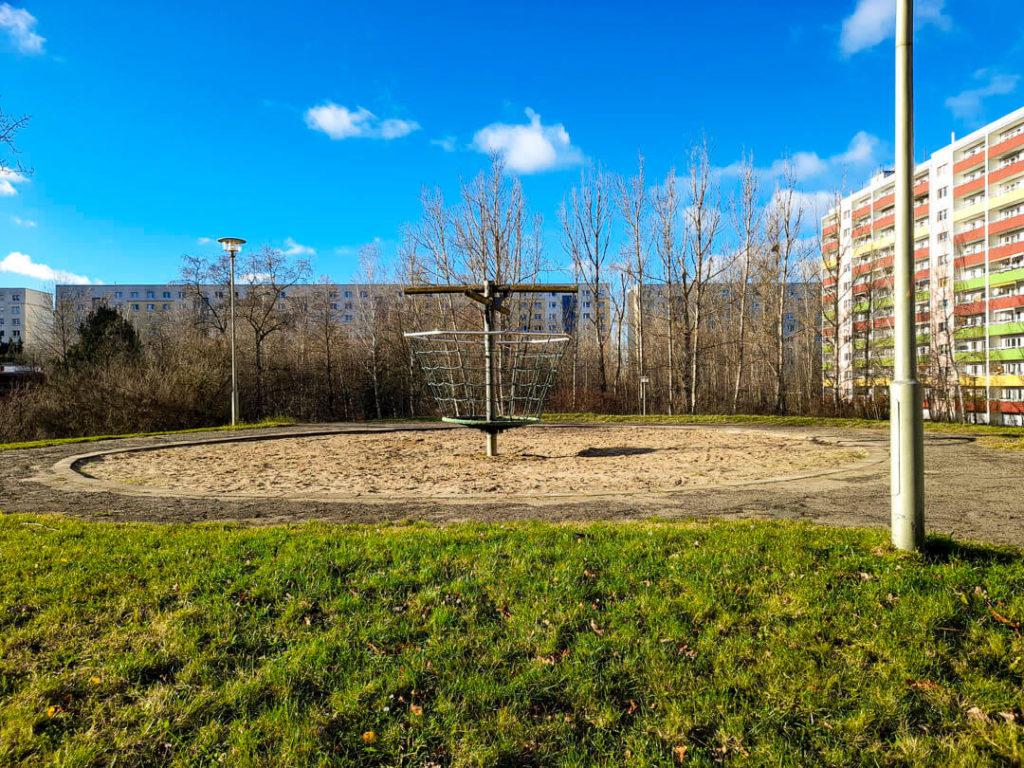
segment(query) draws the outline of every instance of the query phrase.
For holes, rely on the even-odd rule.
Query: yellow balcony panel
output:
[[[1024,376],[1017,375],[997,374],[989,376],[980,375],[974,376],[963,374],[959,377],[961,386],[977,388],[989,386],[994,387],[1020,387],[1024,386]]]
[[[985,201],[981,201],[970,206],[965,207],[958,210],[954,210],[953,214],[953,218],[955,222],[967,219],[973,216],[983,215],[986,206]]]
[[[998,196],[992,197],[989,201],[989,209],[1001,208],[1008,205],[1019,202],[1024,201],[1024,185],[1020,188]]]

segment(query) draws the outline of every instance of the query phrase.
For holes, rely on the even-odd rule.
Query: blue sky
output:
[[[845,178],[855,186],[892,157],[892,0],[685,3],[673,2],[512,3],[188,2],[88,2],[0,1],[0,105],[8,114],[32,116],[18,138],[21,162],[33,173],[0,175],[0,284],[39,286],[76,277],[103,282],[157,282],[176,278],[182,253],[217,252],[205,239],[230,234],[308,255],[316,273],[344,281],[353,275],[359,245],[377,240],[392,253],[404,223],[418,219],[420,190],[437,185],[453,199],[460,183],[487,167],[487,150],[498,151],[521,177],[532,210],[543,215],[549,258],[559,261],[557,206],[587,163],[628,174],[642,150],[652,179],[685,164],[688,145],[706,133],[726,187],[730,166],[748,149],[769,180],[782,157],[793,156],[809,199]],[[961,134],[1024,104],[1024,28],[1007,0],[922,0],[918,1],[916,141],[919,159],[949,141],[950,130]]]

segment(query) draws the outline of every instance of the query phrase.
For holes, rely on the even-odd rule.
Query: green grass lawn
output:
[[[885,531],[843,530],[781,523],[346,527],[319,525],[266,528],[90,524],[57,518],[0,515],[0,765],[451,766],[856,765],[1018,766],[1024,758],[1024,559],[1018,550],[959,546],[937,539],[926,558],[898,555],[887,548]]]

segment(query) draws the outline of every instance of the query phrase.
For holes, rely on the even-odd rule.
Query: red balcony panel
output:
[[[1005,167],[990,171],[988,175],[989,177],[989,183],[994,183],[1013,176],[1024,171],[1024,160],[1020,160]]]
[[[955,245],[962,245],[964,244],[978,241],[984,238],[985,234],[985,228],[983,224],[970,230],[955,235],[954,239]]]
[[[827,288],[833,286],[837,282],[835,277],[829,276],[822,279],[822,284],[823,288]]]
[[[871,271],[872,267],[871,263],[866,263],[854,267],[852,271],[853,276],[857,276]]]
[[[894,263],[894,256],[887,256],[875,260],[874,265],[875,269],[884,269],[891,268]]]
[[[920,248],[914,251],[914,257],[915,261],[921,260],[929,257],[929,249],[926,245],[926,247]]]
[[[874,320],[873,325],[874,329],[880,329],[893,328],[895,325],[895,317],[883,317]]]
[[[914,213],[913,213],[915,221],[920,218],[927,216],[929,213],[929,204],[925,203],[914,208]]]
[[[1014,149],[1024,146],[1024,134],[1020,134],[1004,141],[989,147],[988,154],[988,158],[996,158]]]
[[[918,197],[922,195],[927,194],[929,189],[929,184],[927,180],[916,184],[913,189],[913,196]]]
[[[984,313],[985,309],[985,304],[983,300],[969,303],[957,305],[954,309],[954,314],[960,317],[971,316]]]
[[[895,219],[894,215],[889,215],[876,220],[873,224],[873,229],[876,231],[890,227],[894,225]]]
[[[871,234],[871,227],[870,223],[854,229],[852,234],[854,239]]]
[[[853,323],[854,332],[863,332],[867,330],[867,321],[857,321]]]
[[[852,212],[852,219],[855,221],[866,216],[870,214],[871,210],[870,204],[868,204],[856,209]]]
[[[926,268],[915,272],[914,281],[918,281],[929,278],[930,270]]]
[[[956,259],[954,265],[956,269],[962,269],[980,265],[985,263],[985,253],[983,251],[977,253],[964,256]]]
[[[930,312],[926,311],[925,312],[917,313],[915,316],[915,322],[918,323],[928,322],[930,319]]]
[[[1024,295],[1014,295],[995,298],[991,299],[989,303],[991,310],[999,310],[1012,309],[1024,306]],[[978,302],[983,307],[977,312],[983,312],[984,302]]]
[[[827,254],[832,253],[838,250],[838,242],[832,242],[830,243],[825,243],[822,249],[823,253]]]
[[[957,198],[973,193],[984,188],[985,183],[985,179],[984,175],[955,187],[954,192],[954,197]]]
[[[875,211],[878,211],[894,205],[894,194],[889,194],[873,202],[873,207]]]
[[[1024,253],[1024,241],[1021,241],[996,247],[990,248],[989,253],[990,261],[996,261],[1011,256]]]
[[[986,156],[984,152],[978,152],[971,157],[965,158],[954,164],[954,173],[961,173],[973,169],[984,161]]]
[[[1024,214],[1020,214],[1006,219],[995,222],[991,222],[989,226],[989,234],[993,235],[1020,228],[1024,228]]]
[[[822,233],[823,237],[828,237],[828,236],[836,234],[838,230],[838,225],[833,224],[823,228]]]

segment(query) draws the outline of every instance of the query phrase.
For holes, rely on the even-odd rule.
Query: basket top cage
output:
[[[495,329],[495,313],[509,314],[504,300],[512,293],[575,292],[577,286],[553,285],[502,285],[488,282],[480,286],[419,286],[406,289],[407,294],[461,293],[482,306],[483,330],[452,329],[411,332],[405,335],[444,421],[478,429],[488,433],[488,456],[496,451],[495,435],[504,430],[537,422],[542,414],[545,400],[556,380],[559,364],[570,340],[569,335],[514,329]]]

